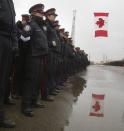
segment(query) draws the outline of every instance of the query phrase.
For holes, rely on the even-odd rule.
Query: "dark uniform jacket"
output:
[[[0,0],[0,34],[7,35],[12,35],[12,34],[15,30],[15,13],[14,6],[12,0]]]
[[[74,54],[73,49],[71,44],[67,42],[69,41],[65,40],[62,42],[64,42],[63,45],[63,53],[66,58],[73,58],[74,56]]]
[[[74,56],[73,45],[72,47],[71,43],[67,43],[68,49],[68,56],[69,58],[73,58]]]
[[[57,42],[58,40],[57,47],[57,52],[61,54],[62,56],[62,45],[61,40],[60,33],[57,29],[56,31],[57,35]]]
[[[13,2],[12,0],[0,0],[0,35],[2,35],[8,37],[10,39],[11,37],[11,45],[10,45],[13,50],[17,49],[18,48],[17,41],[16,33],[15,18],[15,12]]]
[[[47,30],[47,36],[49,49],[50,51],[59,52],[61,47],[60,48],[59,39],[57,33],[52,23],[52,21],[51,23],[48,19],[44,22],[46,22]]]
[[[45,32],[42,27],[43,27],[43,22],[42,24],[43,20],[42,19],[36,16],[33,16],[30,23],[31,30],[30,39],[30,43],[29,41],[31,54],[33,56],[39,56],[46,55],[48,52],[48,43],[47,38]]]
[[[17,35],[18,41],[19,53],[18,51],[19,54],[17,55],[23,55],[28,54],[30,50],[29,51],[30,47],[29,41],[26,41],[26,42],[21,39],[21,36],[25,37],[23,38],[30,37],[31,31],[30,33],[31,29],[30,31],[30,24],[29,26],[28,21],[24,26],[21,21],[17,21],[16,25],[17,29]],[[25,29],[27,26],[28,30],[26,32]]]

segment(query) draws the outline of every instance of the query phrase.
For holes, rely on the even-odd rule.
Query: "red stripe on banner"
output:
[[[97,114],[99,113],[90,113],[90,116],[103,117],[104,117],[104,114],[102,113]]]
[[[95,17],[100,16],[104,16],[108,17],[109,13],[104,13],[100,12],[98,13],[94,13],[94,15]]]
[[[96,99],[103,100],[105,96],[105,95],[92,94],[92,97]]]
[[[95,37],[101,37],[99,36],[108,37],[108,31],[106,30],[96,30],[95,33]]]

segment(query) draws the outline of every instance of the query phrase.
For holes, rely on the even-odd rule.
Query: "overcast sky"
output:
[[[52,7],[56,8],[58,16],[57,18],[60,22],[61,27],[63,27],[70,32],[71,32],[73,11],[75,9],[77,10],[76,23],[76,32],[75,37],[76,41],[75,46],[80,46],[82,50],[83,49],[90,55],[90,59],[92,60],[99,61],[103,60],[103,57],[107,56],[108,59],[114,59],[112,60],[120,59],[124,58],[124,0],[19,0],[13,0],[15,5],[16,13],[16,20],[20,19],[21,14],[26,13],[28,13],[28,10],[33,4],[42,3],[45,5],[45,10],[46,10]],[[94,36],[94,18],[93,13],[95,12],[108,12],[109,14],[109,19],[108,23],[109,23],[108,27],[109,37],[107,38],[102,37],[96,38]]]

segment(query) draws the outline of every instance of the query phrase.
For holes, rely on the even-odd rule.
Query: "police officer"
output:
[[[15,123],[9,120],[6,120],[5,117],[3,104],[5,95],[4,96],[5,92],[6,83],[7,83],[10,71],[11,64],[12,56],[12,50],[14,50],[18,47],[17,46],[15,35],[15,14],[13,2],[12,0],[0,0],[0,127],[4,127],[9,128],[15,127]]]
[[[48,43],[49,51],[47,59],[47,76],[45,82],[45,96],[44,100],[46,100],[53,101],[54,99],[53,95],[57,95],[55,91],[56,86],[55,75],[57,63],[55,62],[57,62],[56,59],[57,52],[59,47],[58,42],[57,34],[55,29],[54,26],[54,22],[57,16],[56,11],[56,9],[54,8],[50,8],[52,9],[48,9],[45,13],[46,18],[45,22],[47,27],[47,35]]]
[[[19,52],[17,56],[16,55],[15,66],[15,70],[16,68],[15,75],[15,90],[14,92],[15,96],[21,95],[22,91],[22,86],[24,78],[23,75],[24,77],[25,67],[25,60],[27,53],[28,55],[29,50],[29,46],[28,42],[25,42],[24,38],[25,40],[24,36],[25,34],[25,37],[29,35],[30,35],[30,27],[28,23],[30,22],[30,15],[26,14],[22,14],[22,20],[17,21],[16,26],[17,26],[17,30],[18,42]],[[26,30],[28,31],[25,31]]]
[[[57,53],[57,63],[56,76],[57,89],[61,89],[60,86],[60,84],[61,86],[63,82],[62,81],[63,77],[62,79],[63,75],[63,60],[62,51],[62,47],[61,38],[59,30],[60,28],[59,22],[57,19],[54,23],[54,27],[56,30],[58,41],[59,47]]]
[[[65,39],[64,36],[65,38],[64,34],[65,30],[66,29],[63,28],[59,29],[60,39],[61,44],[61,48],[62,62],[63,60],[62,65],[62,69],[63,67],[62,72],[63,70],[62,74],[62,78],[63,84],[65,82],[67,78],[66,65],[67,61],[66,63],[67,59],[66,61],[67,52],[65,43]]]
[[[25,64],[25,73],[23,86],[22,101],[22,112],[25,116],[32,117],[33,115],[32,106],[35,107],[40,107],[43,105],[38,104],[37,101],[39,93],[40,87],[40,81],[42,73],[42,66],[41,62],[42,56],[46,55],[48,51],[48,47],[47,38],[43,29],[41,28],[43,23],[44,9],[44,5],[42,4],[36,4],[29,9],[29,13],[31,14],[31,20],[29,25],[26,25],[29,27],[25,27],[25,31],[28,32],[26,31],[30,32],[29,35],[29,36],[22,35],[22,40],[29,43],[29,51],[26,57]],[[28,29],[30,30],[27,30]]]
[[[68,41],[67,39],[68,43],[68,54],[69,52],[68,59],[69,59],[68,68],[70,77],[72,75],[74,75],[74,71],[73,67],[74,69],[73,65],[75,53],[74,52],[74,47],[72,43],[73,41],[71,40],[73,39],[68,37]],[[65,32],[66,36],[69,36],[69,32]],[[71,67],[69,66],[72,65]]]

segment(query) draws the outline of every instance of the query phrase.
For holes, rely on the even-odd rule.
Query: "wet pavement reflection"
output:
[[[0,128],[0,131],[62,131],[66,130],[63,128],[70,125],[70,123],[69,119],[72,114],[73,110],[73,103],[74,105],[78,102],[78,98],[83,92],[86,87],[86,83],[85,79],[81,78],[81,76],[79,75],[75,75],[77,76],[72,77],[65,83],[63,88],[58,96],[57,95],[54,102],[46,102],[42,101],[42,102],[45,106],[45,108],[39,109],[35,109],[34,111],[34,115],[36,115],[32,118],[27,118],[23,116],[20,112],[20,100],[17,100],[16,103],[17,103],[16,106],[10,106],[6,107],[7,109],[7,115],[15,120],[16,120],[17,125],[15,129],[4,129]]]
[[[98,66],[89,66],[87,71],[83,72],[72,77],[68,80],[60,94],[56,97],[55,102],[43,102],[47,108],[41,109],[36,109],[34,113],[35,113],[35,117],[31,118],[27,118],[20,114],[20,100],[17,100],[17,105],[12,107],[7,107],[7,112],[8,116],[16,120],[17,126],[15,129],[4,129],[0,128],[0,131],[124,131],[124,67]]]
[[[74,100],[75,104],[78,100],[78,98],[83,91],[85,87],[86,89],[86,80],[77,75],[77,76],[74,77],[72,81],[71,79],[72,87],[72,93],[75,99]]]
[[[64,127],[64,131],[124,131],[124,68],[118,67],[97,66],[96,66],[90,66],[86,74],[82,74],[81,77],[87,80],[86,87],[86,89],[82,92],[78,98],[77,103],[73,105],[73,110],[71,115],[69,119],[69,125]],[[91,116],[89,115],[91,110],[97,114],[97,115]],[[101,116],[98,117],[98,114],[102,112],[104,115],[100,117]],[[96,93],[96,97],[95,101],[92,95]],[[93,106],[91,106],[92,102],[93,102],[96,101],[96,104]],[[101,95],[105,96],[106,97],[102,99]],[[93,110],[94,106],[96,107],[97,110]],[[101,105],[99,107],[98,104],[98,100]],[[101,94],[100,96],[99,98],[99,94]],[[95,105],[97,104],[97,108]],[[101,102],[104,101],[104,103]]]

